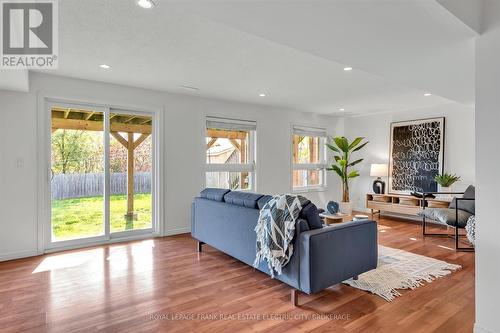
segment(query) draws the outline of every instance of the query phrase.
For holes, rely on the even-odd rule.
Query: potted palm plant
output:
[[[440,186],[440,192],[452,192],[452,188],[451,188],[454,183],[461,180],[461,177],[456,175],[457,174],[442,173],[444,174],[439,174],[435,176],[435,180]],[[448,199],[452,198],[452,194],[443,194],[439,196],[444,199]]]
[[[331,144],[325,144],[334,154],[334,160],[332,165],[326,170],[333,171],[341,178],[342,186],[342,201],[340,204],[340,209],[342,213],[348,214],[352,214],[352,204],[350,203],[349,192],[349,180],[357,177],[360,175],[358,170],[350,170],[350,168],[363,161],[363,159],[358,159],[351,162],[352,153],[360,150],[369,143],[367,142],[361,142],[365,139],[362,137],[357,137],[350,143],[346,137],[340,136],[342,137],[334,137]]]

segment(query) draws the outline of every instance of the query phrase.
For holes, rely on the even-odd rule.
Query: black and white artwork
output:
[[[391,123],[391,130],[389,176],[389,192],[396,194],[409,194],[414,191],[419,192],[434,192],[438,190],[437,185],[434,179],[437,174],[442,173],[443,168],[445,117],[435,118]]]

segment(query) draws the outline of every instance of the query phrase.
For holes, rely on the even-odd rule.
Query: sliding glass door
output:
[[[104,113],[89,109],[87,110],[55,107],[51,111],[51,211],[52,237],[53,241],[59,241],[104,235],[104,177]],[[85,126],[84,122],[93,125]]]
[[[152,116],[140,116],[136,114],[125,113],[123,112],[110,114],[110,122],[111,126],[110,137],[110,221],[111,232],[121,232],[131,230],[152,228],[152,168],[153,164],[151,126]],[[133,132],[120,131],[120,127],[113,131],[115,124],[138,124]]]
[[[153,232],[154,159],[153,152],[153,129],[154,119],[153,114],[73,105],[55,104],[50,107],[51,130],[50,149],[50,245],[76,244],[106,240],[115,237],[122,237]]]

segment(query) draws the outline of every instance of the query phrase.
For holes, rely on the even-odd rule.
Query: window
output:
[[[225,188],[233,190],[255,190],[255,142],[256,122],[229,119],[213,117],[207,117],[206,126],[206,187]]]
[[[293,126],[292,133],[292,184],[293,190],[297,190],[320,189],[326,186],[325,167],[326,169],[326,151],[325,149],[326,133],[325,129],[298,126]]]

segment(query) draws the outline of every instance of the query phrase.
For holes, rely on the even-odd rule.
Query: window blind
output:
[[[326,129],[321,128],[311,127],[300,126],[294,125],[293,128],[293,134],[296,135],[303,136],[322,137],[326,137],[327,135]]]
[[[206,128],[222,130],[243,131],[256,131],[257,125],[255,121],[240,120],[234,119],[223,118],[215,117],[207,117],[206,122]]]

